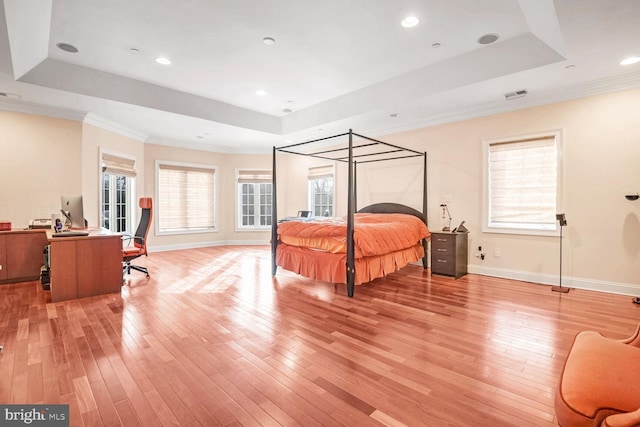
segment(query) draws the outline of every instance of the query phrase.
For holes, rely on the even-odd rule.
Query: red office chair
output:
[[[152,199],[148,197],[139,199],[139,205],[142,210],[139,224],[134,236],[123,236],[123,240],[129,240],[129,245],[123,248],[122,252],[123,258],[123,274],[130,274],[130,270],[133,269],[145,273],[148,280],[150,276],[147,268],[140,266],[131,264],[131,261],[143,255],[147,257],[147,237],[151,226],[152,216]],[[133,246],[130,245],[133,241]]]

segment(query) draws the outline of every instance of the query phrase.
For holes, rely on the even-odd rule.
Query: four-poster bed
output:
[[[388,274],[422,258],[423,268],[427,269],[427,240],[430,234],[427,225],[427,153],[401,147],[354,133],[350,129],[349,132],[315,140],[273,148],[272,231],[271,241],[272,257],[272,273],[275,277],[278,266],[310,278],[336,283],[346,283],[349,298],[353,296],[355,284],[365,283]],[[278,152],[294,154],[347,163],[348,169],[347,216],[342,219],[327,219],[316,221],[303,221],[278,222],[276,157]],[[423,212],[397,203],[378,203],[358,210],[356,192],[357,164],[404,159],[412,157],[423,157]],[[348,140],[347,147],[306,151],[314,144],[346,136]],[[362,138],[367,141],[354,146],[354,137]]]

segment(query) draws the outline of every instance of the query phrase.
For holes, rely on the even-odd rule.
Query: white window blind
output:
[[[308,173],[308,179],[311,180],[327,178],[333,178],[334,173],[334,169],[332,165],[326,165],[324,166],[310,167]]]
[[[126,158],[111,154],[106,153],[102,153],[102,171],[108,174],[118,176],[123,176],[132,178],[136,177],[135,160]]]
[[[215,228],[215,190],[216,168],[158,163],[158,226],[160,232],[166,232],[200,230],[209,230]]]
[[[272,172],[269,170],[240,170],[238,173],[238,183],[272,183]]]
[[[553,135],[520,140],[490,143],[488,150],[488,202],[489,206],[488,217],[488,227],[540,230],[554,230],[557,204],[558,176],[558,155],[557,138]]]

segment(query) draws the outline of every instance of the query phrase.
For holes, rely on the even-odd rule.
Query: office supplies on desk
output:
[[[51,229],[51,218],[42,218],[38,219],[33,219],[29,221],[29,229]]]

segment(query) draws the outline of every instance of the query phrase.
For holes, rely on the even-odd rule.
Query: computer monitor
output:
[[[61,212],[66,219],[65,224],[65,228],[82,229],[86,229],[86,228],[83,210],[83,201],[82,196],[63,196],[61,198]]]

